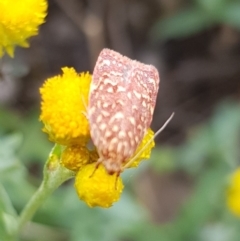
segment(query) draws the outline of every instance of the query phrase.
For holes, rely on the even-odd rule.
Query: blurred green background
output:
[[[68,182],[56,191],[44,204],[23,232],[21,241],[196,241],[240,241],[240,218],[233,215],[226,206],[227,189],[231,173],[239,166],[240,118],[240,0],[234,0],[60,0],[51,0],[49,4],[49,12],[45,24],[41,26],[39,35],[31,39],[29,49],[17,48],[14,59],[4,57],[1,63],[0,92],[0,241],[7,241],[7,237],[3,235],[3,220],[11,220],[11,216],[18,214],[41,183],[43,165],[53,145],[41,131],[42,125],[38,119],[40,111],[40,98],[38,90],[46,78],[61,73],[61,66],[75,67],[77,71],[92,71],[97,57],[102,48],[108,47],[139,61],[155,65],[159,70],[161,78],[160,89],[152,127],[156,131],[174,110],[175,117],[166,129],[156,139],[157,146],[154,150],[150,161],[145,161],[139,168],[124,172],[123,178],[126,186],[120,201],[109,209],[89,208],[77,198],[72,182]]]

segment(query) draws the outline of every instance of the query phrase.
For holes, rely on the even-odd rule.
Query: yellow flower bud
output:
[[[89,124],[86,115],[86,110],[88,103],[88,96],[91,79],[91,75],[88,73],[77,74],[74,69],[66,67],[62,69],[63,73],[61,76],[56,76],[48,79],[40,89],[42,99],[41,106],[41,111],[40,120],[45,124],[43,131],[49,134],[49,139],[54,142],[64,145],[79,145],[84,146],[90,138]]]
[[[239,216],[240,218],[240,168],[238,168],[232,175],[230,181],[230,183],[227,194],[227,204],[230,211],[237,216]]]
[[[156,145],[155,144],[153,137],[154,137],[154,132],[149,128],[142,141],[138,147],[135,153],[132,158],[130,158],[129,161],[136,155],[144,148],[145,148],[141,154],[139,156],[129,167],[137,167],[141,161],[145,159],[145,160],[150,158],[152,148]],[[151,142],[149,143],[148,142],[151,140]],[[146,147],[147,142],[148,144]],[[126,164],[128,162],[127,160]]]
[[[82,166],[87,164],[89,162],[90,158],[90,153],[88,149],[84,146],[80,146],[74,145],[72,146],[67,146],[65,150],[63,151],[61,160],[61,164],[65,167],[73,171],[78,171]]]
[[[123,182],[122,184],[122,179],[115,174],[114,175],[110,175],[106,172],[105,168],[101,165],[96,169],[96,164],[92,163],[84,166],[79,171],[76,176],[75,185],[76,190],[80,199],[86,202],[89,207],[93,207],[98,206],[106,208],[110,207],[115,202],[119,200],[122,191],[124,187]]]

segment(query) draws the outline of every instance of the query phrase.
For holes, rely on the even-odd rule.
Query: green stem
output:
[[[75,173],[65,168],[60,164],[61,152],[61,147],[57,145],[56,145],[51,152],[47,161],[44,168],[44,178],[41,185],[40,186],[36,192],[32,197],[25,207],[21,213],[19,217],[15,235],[17,236],[26,223],[31,220],[35,213],[45,200],[64,182],[69,179],[73,177],[74,177]]]
[[[36,192],[32,197],[23,210],[20,215],[18,222],[17,233],[21,232],[20,231],[27,222],[32,219],[33,216],[38,209],[41,205],[50,195],[54,190],[48,189],[47,190],[44,186],[44,183],[42,183]]]

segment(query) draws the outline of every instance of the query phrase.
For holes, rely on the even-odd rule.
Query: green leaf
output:
[[[210,15],[213,17],[215,17],[220,16],[223,12],[224,8],[227,6],[229,1],[227,0],[196,0],[199,6],[200,7]]]
[[[44,225],[31,222],[29,222],[21,233],[21,240],[32,241],[64,241],[69,240],[69,236],[67,231],[65,228],[64,230],[57,227],[51,227]]]
[[[140,205],[125,191],[122,196],[120,201],[113,205],[115,206],[108,209],[103,209],[97,208],[91,209],[84,205],[77,220],[73,223],[74,227],[73,232],[73,241],[84,240],[92,241],[99,240],[109,241],[116,240],[120,240],[121,236],[122,238],[126,232],[130,230],[143,221],[146,217],[146,213]]]
[[[43,165],[44,164],[53,145],[48,139],[47,135],[42,132],[42,128],[43,126],[38,119],[39,117],[39,113],[34,111],[24,118],[24,120],[21,129],[23,133],[23,142],[21,148],[18,153],[20,158],[24,163],[24,164],[28,164],[32,161],[41,161]]]
[[[19,117],[15,114],[0,107],[0,117],[1,115],[0,122],[0,133],[4,131],[10,131],[17,130],[19,127],[21,123],[21,121]]]
[[[129,233],[124,234],[125,239],[123,240],[140,241],[174,241],[181,240],[174,237],[175,231],[171,229],[171,226],[165,225],[160,225],[154,224],[146,221],[141,223],[128,232]]]
[[[240,29],[240,3],[238,2],[232,2],[227,5],[223,14],[222,19],[223,23],[229,24],[229,25],[238,28],[236,29]]]
[[[213,146],[212,153],[215,157],[216,161],[218,162],[222,160],[231,168],[236,168],[239,164],[239,157],[240,153],[239,148],[239,143],[240,121],[240,108],[239,104],[236,104],[232,102],[228,101],[223,103],[217,108],[215,112],[214,117],[211,121],[209,127],[210,125]]]
[[[57,190],[44,204],[36,214],[34,221],[56,226],[67,228],[71,234],[71,241],[86,240],[90,241],[101,240],[107,241],[120,240],[124,233],[131,229],[144,220],[145,220],[147,215],[145,211],[126,189],[121,197],[120,201],[113,205],[110,209],[90,208],[78,198],[75,190],[72,185],[68,185]]]
[[[3,240],[10,241],[11,241],[10,235],[7,230],[6,224],[7,220],[6,221],[7,217],[6,215],[0,208],[0,240],[5,241]]]
[[[25,206],[28,201],[36,190],[36,187],[40,184],[38,183],[37,182],[37,186],[34,186],[29,180],[27,171],[24,166],[20,166],[16,168],[13,168],[7,172],[0,176],[1,181],[7,192],[13,204],[17,211],[21,210],[23,206]]]
[[[210,133],[207,126],[200,126],[193,129],[192,129],[190,134],[189,136],[189,140],[178,149],[177,152],[176,164],[179,169],[182,169],[190,173],[195,175],[201,171],[202,171],[206,162],[209,161],[209,154],[212,149],[213,142],[211,140],[211,131]]]
[[[235,239],[233,239],[235,235],[235,230],[231,227],[227,225],[222,222],[218,222],[214,223],[211,223],[204,226],[199,235],[199,241],[220,241],[232,241]]]
[[[0,210],[1,210],[14,216],[17,216],[16,210],[15,210],[9,197],[3,186],[2,186],[0,182]]]
[[[0,108],[0,133],[14,133],[11,135],[18,135],[19,144],[18,149],[18,156],[24,164],[28,164],[32,161],[40,161],[44,164],[46,157],[47,159],[48,154],[52,147],[52,143],[48,140],[48,136],[42,132],[43,125],[39,120],[39,112],[33,111],[23,118],[19,118],[18,116],[14,114],[9,111],[4,110]],[[4,150],[6,144],[2,149],[0,145],[0,153],[1,149],[7,153],[10,149],[8,148]]]
[[[203,30],[208,27],[212,25],[214,23],[210,17],[203,11],[199,9],[195,8],[191,8],[191,9],[184,10],[170,17],[163,19],[159,20],[155,25],[151,31],[151,34],[155,40],[155,38],[160,39],[166,39],[181,38],[189,36]]]
[[[16,156],[16,152],[20,145],[22,141],[22,136],[18,134],[11,134],[13,135],[4,136],[0,136],[0,179],[1,179],[8,174],[7,173],[13,169],[18,168],[22,165],[21,164]]]
[[[16,229],[17,224],[17,220],[16,217],[13,216],[7,213],[3,212],[2,211],[1,217],[2,221],[4,224],[6,235],[10,236],[5,240],[12,240],[11,237],[14,232]]]
[[[13,206],[9,197],[4,188],[0,182],[0,240],[5,240],[10,241],[11,239],[11,233],[15,230],[17,214]]]
[[[149,161],[149,163],[154,170],[161,173],[164,172],[164,173],[173,171],[176,167],[175,163],[176,157],[176,150],[173,148],[172,148],[165,146],[161,147],[156,147],[156,148],[152,150],[151,157]]]
[[[194,174],[200,173],[200,172],[205,170],[206,165],[213,165],[217,168],[224,165],[226,169],[230,170],[234,168],[239,165],[239,143],[240,121],[240,105],[229,101],[227,101],[219,105],[210,121],[204,125],[195,128],[191,130],[189,136],[189,140],[185,144],[178,148],[176,156],[176,163],[177,167],[183,169],[188,172]]]
[[[217,214],[219,214],[224,211],[225,197],[224,198],[227,172],[224,168],[220,169],[221,168],[216,169],[215,168],[211,169],[202,174],[194,189],[193,193],[189,200],[185,204],[181,211],[179,212],[179,216],[173,224],[172,229],[175,233],[179,240],[184,240],[188,241],[193,240],[198,240],[197,238],[201,229],[204,224],[215,219]]]

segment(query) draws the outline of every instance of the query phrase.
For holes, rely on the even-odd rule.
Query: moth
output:
[[[88,108],[87,112],[90,126],[90,132],[93,143],[96,147],[99,155],[97,165],[103,164],[109,174],[120,173],[127,160],[132,157],[151,124],[157,96],[159,88],[160,78],[157,70],[154,66],[145,64],[138,62],[109,49],[103,49],[100,54],[95,65],[92,77],[92,81],[90,87]]]

